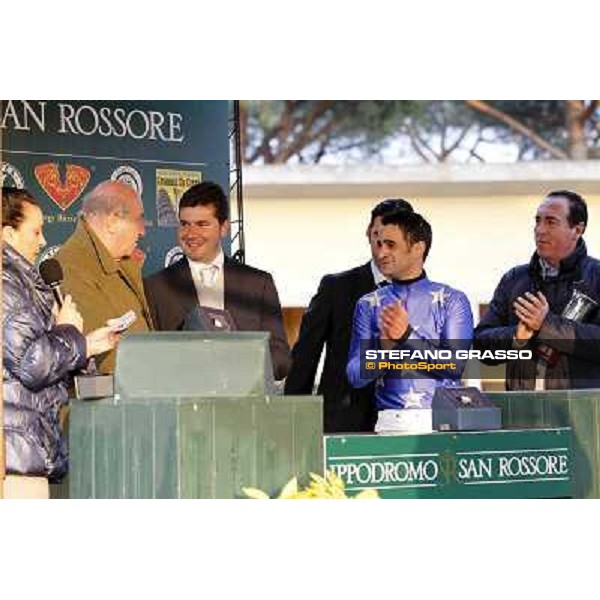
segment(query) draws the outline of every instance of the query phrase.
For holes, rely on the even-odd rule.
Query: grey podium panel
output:
[[[127,335],[118,346],[114,383],[116,394],[124,400],[140,396],[168,397],[179,396],[211,397],[228,396],[262,396],[274,392],[272,367],[267,332],[154,332]]]

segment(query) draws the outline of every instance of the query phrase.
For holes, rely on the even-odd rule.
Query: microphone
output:
[[[63,280],[63,271],[61,265],[56,259],[51,258],[42,262],[39,267],[39,272],[43,280],[51,289],[59,308],[62,308],[63,302],[63,295],[61,291],[60,286]]]

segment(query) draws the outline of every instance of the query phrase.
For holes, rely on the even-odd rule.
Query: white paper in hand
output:
[[[133,310],[129,310],[129,311],[119,317],[107,320],[106,324],[110,327],[113,332],[118,333],[127,330],[136,319],[137,317]]]

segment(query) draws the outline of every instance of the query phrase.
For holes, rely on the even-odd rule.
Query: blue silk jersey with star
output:
[[[387,374],[380,376],[375,373],[369,378],[369,371],[361,370],[361,340],[363,354],[366,348],[380,349],[380,313],[383,306],[400,301],[407,310],[412,331],[407,339],[397,344],[394,348],[410,350],[465,349],[470,347],[473,335],[473,320],[470,304],[465,294],[446,285],[430,281],[426,276],[409,283],[397,282],[365,295],[357,302],[354,315],[352,336],[347,367],[347,375],[350,382],[357,389],[377,378],[375,396],[378,410],[412,408],[430,408],[436,386],[459,387],[465,361],[447,361],[456,363],[456,368],[434,371],[421,375],[414,371],[406,372],[395,371],[392,377]]]

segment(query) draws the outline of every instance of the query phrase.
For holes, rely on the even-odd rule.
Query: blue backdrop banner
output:
[[[0,130],[2,134],[2,157],[0,177],[3,184],[27,188],[41,203],[45,221],[45,236],[49,243],[39,260],[47,259],[73,231],[82,198],[98,183],[107,179],[120,180],[140,191],[145,208],[146,234],[140,245],[145,253],[144,274],[150,274],[162,268],[178,256],[175,228],[177,223],[176,208],[180,196],[189,186],[202,180],[214,180],[228,193],[229,187],[228,101],[1,101],[0,106]]]

